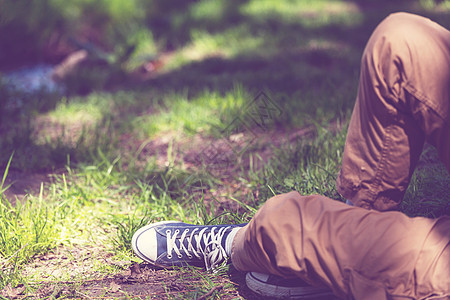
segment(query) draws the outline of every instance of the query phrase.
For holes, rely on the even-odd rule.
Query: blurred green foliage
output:
[[[51,51],[61,43],[76,38],[86,45],[94,44],[106,51],[121,54],[128,48],[130,44],[139,48],[152,43],[152,34],[144,27],[146,15],[143,0],[75,0],[71,1],[55,0],[36,0],[31,2],[23,0],[0,0],[0,50],[0,65],[4,66],[14,62],[20,61],[24,63],[48,59]]]
[[[214,128],[229,123],[261,89],[267,90],[284,112],[277,125],[281,127],[302,127],[313,123],[324,124],[336,119],[346,120],[354,103],[361,52],[373,28],[391,12],[408,11],[429,17],[445,27],[449,26],[450,1],[410,0],[209,0],[0,0],[0,72],[41,61],[58,62],[71,52],[83,48],[89,52],[88,58],[64,78],[66,97],[41,90],[32,94],[6,88],[0,79],[0,166],[4,166],[12,152],[23,153],[20,167],[16,159],[12,167],[34,169],[50,167],[64,163],[69,155],[73,161],[87,160],[95,145],[103,144],[110,150],[116,137],[132,132],[141,139],[152,138],[156,135],[214,135]],[[96,97],[110,109],[99,109],[94,119],[85,109],[98,105]],[[89,121],[80,121],[78,116],[83,114]],[[103,132],[100,124],[109,124]],[[101,136],[98,142],[88,141]]]

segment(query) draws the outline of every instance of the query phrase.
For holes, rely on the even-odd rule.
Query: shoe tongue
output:
[[[225,250],[226,239],[230,231],[227,229],[223,229],[219,226],[210,226],[212,225],[206,227],[205,231],[204,227],[195,227],[189,228],[185,228],[189,230],[184,237],[182,241],[181,239],[185,229],[178,232],[175,242],[176,246],[180,249],[182,243],[185,248],[189,250],[189,241],[194,249],[199,253],[198,244],[204,252],[207,246],[210,251],[218,246],[223,247]],[[220,232],[222,236],[219,241],[216,236],[219,234],[219,230],[222,230],[222,231]],[[214,247],[212,244],[216,243],[217,241],[221,243]],[[171,232],[172,236],[176,233],[174,228]],[[214,238],[212,232],[214,228]],[[224,234],[223,230],[227,230]]]
[[[219,246],[220,246],[225,249],[226,245],[226,239],[230,232],[229,228],[228,228],[224,226],[214,226],[208,231],[210,235],[208,241],[208,243],[212,243],[210,242],[216,243],[216,247]],[[214,239],[212,236],[212,228],[214,228]]]
[[[202,252],[198,250],[198,245],[204,250],[206,246],[205,242],[205,238],[207,243],[211,240],[210,236],[206,236],[211,233],[210,232],[209,230],[204,231],[201,235],[201,233],[203,228],[194,227],[192,228],[186,228],[189,230],[184,236],[182,241],[181,238],[183,236],[184,230],[179,232],[175,241],[177,247],[180,248],[182,243],[185,248],[191,251],[189,244],[190,244],[197,253]],[[171,234],[175,234],[175,230],[173,230]],[[199,240],[199,244],[198,243]]]
[[[206,247],[210,248],[211,244],[216,242],[218,233],[219,233],[219,228],[215,226],[207,226],[205,230],[205,227],[201,228],[201,227],[196,230],[194,229],[189,229],[189,231],[184,240],[183,239],[183,243],[187,248],[188,240],[192,237],[191,241],[193,248],[197,248],[198,243],[196,242],[199,241],[199,245],[205,252],[206,248]]]

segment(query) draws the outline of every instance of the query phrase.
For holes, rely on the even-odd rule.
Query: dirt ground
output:
[[[239,272],[231,266],[227,272],[218,274],[210,274],[200,269],[189,269],[169,270],[159,269],[144,263],[130,265],[130,262],[117,262],[109,259],[110,254],[93,245],[92,248],[83,248],[59,249],[35,258],[24,270],[30,274],[38,273],[39,281],[27,283],[30,289],[23,285],[13,288],[7,285],[0,293],[5,299],[50,299],[61,298],[94,299],[249,299],[265,299],[246,288],[245,273]],[[178,150],[182,155],[178,156],[188,168],[207,158],[210,165],[216,163],[221,167],[221,175],[227,177],[235,172],[233,164],[228,164],[225,170],[221,158],[232,155],[233,149],[222,141],[195,138],[187,143],[180,143]],[[12,203],[25,199],[28,193],[39,194],[42,185],[47,187],[52,181],[52,174],[38,173],[26,173],[10,170],[5,185],[10,185],[5,195]],[[235,148],[249,146],[265,161],[272,155],[273,147],[312,134],[312,129],[297,129],[289,132],[272,130],[258,136],[257,142],[249,145],[244,136],[235,137]],[[124,138],[121,144],[125,147],[141,147],[142,151],[140,155],[144,157],[156,156],[158,163],[164,166],[169,141],[159,139],[151,141],[143,147],[141,143]],[[112,275],[97,274],[90,272],[90,266],[99,260],[99,256],[103,259],[102,263],[113,265],[120,270]],[[73,281],[60,281],[53,278],[63,278],[68,272],[72,272],[70,278],[83,278]],[[220,187],[224,189],[237,189],[234,182],[228,182],[230,186]],[[211,145],[216,153],[206,152]],[[249,161],[244,158],[243,165],[248,167]],[[215,168],[207,171],[215,172]]]
[[[117,274],[96,279],[73,281],[51,281],[31,283],[30,288],[38,288],[35,292],[26,292],[25,286],[21,285],[15,288],[8,286],[1,291],[0,295],[8,299],[49,299],[62,298],[95,299],[183,299],[210,299],[214,297],[222,299],[262,299],[246,288],[244,274],[234,270],[220,276],[208,274],[200,269],[188,270],[166,270],[158,269],[146,264],[134,264]],[[204,281],[206,277],[210,277],[214,285],[205,285]]]
[[[22,285],[15,288],[7,287],[0,292],[0,296],[10,299],[195,299],[199,300],[214,299],[222,299],[226,300],[239,299],[258,300],[256,299],[268,300],[272,298],[261,296],[250,291],[245,283],[245,273],[238,271],[231,266],[228,271],[219,275],[210,274],[203,270],[197,268],[170,270],[159,269],[144,263],[140,264],[133,264],[117,274],[96,279],[73,281],[38,282],[30,284],[30,287],[38,287],[34,293],[26,292],[26,288]],[[307,298],[313,300],[337,300],[332,297]]]
[[[66,298],[95,299],[188,299],[210,299],[214,297],[222,299],[262,299],[248,289],[245,284],[245,274],[232,269],[227,274],[218,276],[209,274],[199,269],[187,270],[166,270],[158,269],[146,264],[134,264],[116,275],[82,281],[53,282],[35,283],[40,285],[35,293],[26,293],[24,285],[13,289],[8,287],[1,292],[2,296],[8,299],[43,299]],[[207,286],[203,281],[205,277],[210,277],[214,285]]]

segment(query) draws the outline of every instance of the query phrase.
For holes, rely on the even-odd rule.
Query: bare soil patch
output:
[[[3,194],[13,206],[18,201],[23,201],[27,194],[32,194],[36,195],[39,194],[40,190],[46,186],[50,183],[52,179],[51,175],[44,173],[35,173],[23,172],[15,170],[9,170],[6,178],[4,184],[3,188],[9,187]]]
[[[196,268],[171,270],[159,269],[147,264],[143,263],[130,265],[117,274],[99,277],[94,279],[66,281],[48,281],[29,283],[28,289],[22,284],[14,288],[8,286],[0,292],[0,295],[9,299],[44,299],[48,298],[105,299],[202,299],[261,299],[261,297],[255,294],[245,286],[245,273],[239,272],[232,267],[225,273],[219,275],[207,273],[206,271]]]

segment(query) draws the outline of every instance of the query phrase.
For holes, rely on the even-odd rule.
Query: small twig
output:
[[[75,291],[76,293],[88,299],[94,299],[89,296],[85,294],[78,291]]]
[[[7,259],[3,262],[2,263],[2,264],[6,264],[7,263],[22,250],[26,247],[27,247],[29,243],[26,244],[22,247],[19,249]]]
[[[199,300],[205,300],[209,297],[217,290],[219,290],[223,288],[223,285],[219,286],[216,286],[212,288],[209,292],[198,298],[196,299]]]

